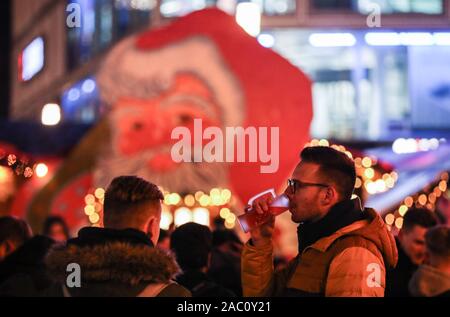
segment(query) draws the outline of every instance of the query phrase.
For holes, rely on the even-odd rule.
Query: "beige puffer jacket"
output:
[[[385,285],[386,267],[395,267],[398,257],[397,250],[394,238],[379,215],[373,209],[365,209],[366,219],[355,222],[320,240],[308,247],[299,255],[289,263],[288,267],[278,272],[273,272],[273,248],[271,244],[258,248],[248,243],[244,247],[242,259],[242,279],[244,296],[264,297],[269,296],[317,296],[350,297],[361,296],[365,297],[374,296],[384,296]]]

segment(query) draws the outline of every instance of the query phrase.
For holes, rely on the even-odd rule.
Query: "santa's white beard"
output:
[[[155,155],[167,153],[170,154],[171,147],[166,147],[162,149],[144,151],[132,156],[125,156],[117,154],[110,154],[104,155],[98,160],[96,168],[94,172],[94,183],[96,187],[106,188],[115,177],[126,175],[135,175],[143,178],[171,192],[184,193],[194,193],[199,190],[209,192],[211,188],[217,187],[226,188],[229,186],[228,175],[228,169],[225,163],[208,163],[204,162],[196,163],[179,163],[173,170],[162,172],[156,171],[151,168],[148,163]]]

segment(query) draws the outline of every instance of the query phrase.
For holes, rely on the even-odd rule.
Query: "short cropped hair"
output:
[[[63,218],[59,216],[48,216],[44,222],[43,229],[43,233],[45,236],[49,236],[51,232],[51,230],[54,225],[60,225],[62,228],[65,235],[67,239],[70,239],[70,234],[69,229],[67,224]]]
[[[156,204],[161,202],[164,198],[163,194],[156,185],[136,176],[121,176],[114,179],[108,187],[105,193],[104,204],[104,220],[105,226],[112,223],[116,224],[119,222],[133,222],[133,219],[141,216],[143,206],[152,203]]]
[[[428,230],[425,236],[426,246],[430,253],[437,256],[444,257],[450,257],[450,228],[447,226],[440,225],[442,226],[437,226],[432,228]]]
[[[176,255],[177,262],[183,270],[198,270],[208,265],[208,258],[212,248],[212,233],[208,227],[195,223],[190,222],[179,227],[171,234],[171,248]]]
[[[26,242],[26,241],[32,237],[32,233],[30,228],[26,221],[10,216],[0,217],[0,244],[1,244],[7,241],[10,241],[19,246]]]
[[[430,228],[437,225],[438,221],[437,216],[432,212],[427,209],[423,208],[412,208],[407,211],[404,218],[402,229],[407,231],[412,229],[415,226],[419,226],[425,228]]]
[[[307,147],[301,152],[300,156],[302,162],[315,164],[319,165],[319,170],[321,174],[328,182],[332,182],[335,186],[340,196],[341,200],[346,200],[351,199],[356,181],[356,171],[354,161],[344,153],[327,146],[315,146],[313,147]]]

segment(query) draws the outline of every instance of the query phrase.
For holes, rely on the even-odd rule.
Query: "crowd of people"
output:
[[[162,194],[157,185],[136,176],[122,176],[114,179],[105,192],[103,219],[103,227],[83,227],[75,237],[70,237],[68,228],[62,218],[52,216],[46,220],[41,235],[34,235],[26,221],[9,216],[0,218],[0,296],[103,297],[182,297],[299,296],[373,297],[424,296],[450,296],[450,227],[440,224],[435,214],[429,210],[412,208],[405,214],[403,226],[397,237],[393,236],[376,210],[362,207],[360,200],[352,197],[356,176],[354,162],[346,155],[329,147],[309,147],[302,151],[299,164],[294,171],[286,189],[292,221],[298,224],[298,256],[277,268],[273,250],[274,217],[268,222],[251,230],[249,241],[241,241],[235,232],[217,225],[214,229],[195,223],[187,223],[169,231],[160,230]],[[73,264],[80,266],[80,284],[74,286],[68,282],[68,267]],[[260,214],[268,212],[271,198],[264,197],[254,201],[253,210]]]

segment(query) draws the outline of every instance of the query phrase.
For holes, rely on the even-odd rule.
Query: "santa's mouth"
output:
[[[175,170],[179,164],[173,161],[170,153],[159,153],[161,154],[156,154],[150,158],[147,162],[148,167],[152,170],[154,170],[160,172],[167,172]]]

